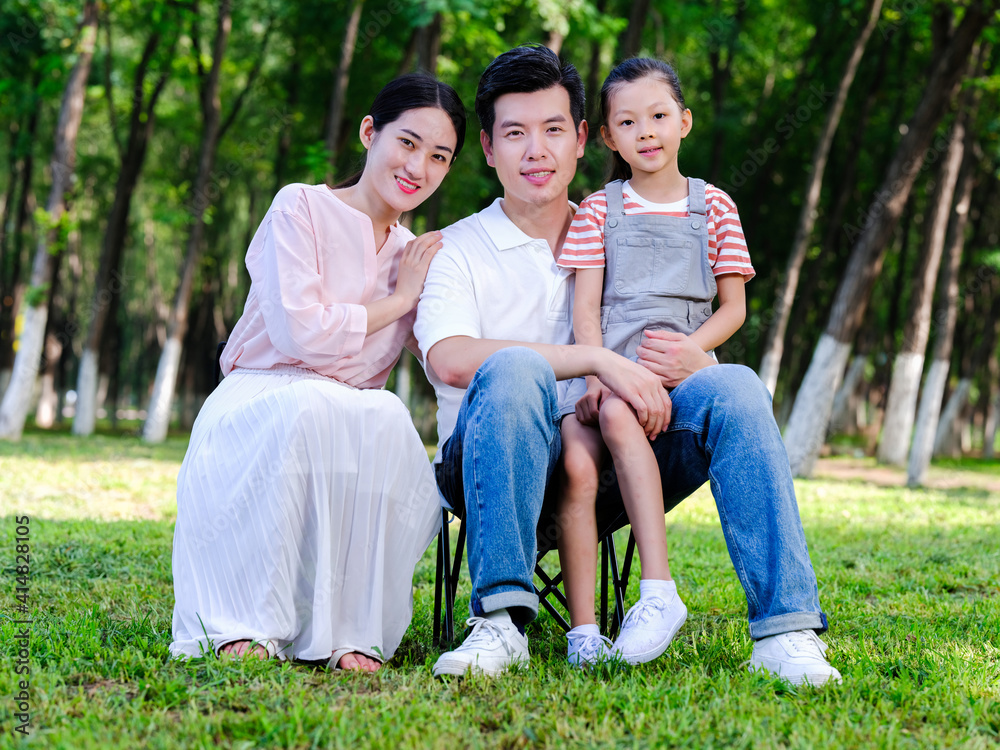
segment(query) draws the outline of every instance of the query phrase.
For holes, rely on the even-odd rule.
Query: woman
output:
[[[412,615],[411,584],[414,567],[437,529],[438,495],[426,453],[402,402],[382,388],[404,345],[416,350],[412,330],[415,306],[431,259],[441,245],[437,231],[415,237],[397,223],[400,214],[418,207],[440,184],[463,145],[466,113],[453,89],[425,76],[409,75],[391,82],[379,93],[360,127],[360,139],[368,152],[363,172],[337,187],[290,185],[280,190],[249,247],[246,260],[252,282],[245,309],[221,357],[226,378],[206,402],[196,422],[178,480],[178,512],[173,551],[175,598],[171,654],[178,657],[217,653],[329,661],[330,668],[374,670],[396,650]]]

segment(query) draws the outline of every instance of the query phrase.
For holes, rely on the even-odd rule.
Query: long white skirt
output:
[[[307,370],[286,366],[271,371],[237,370],[220,384],[199,413],[178,479],[178,510],[172,558],[175,595],[172,656],[200,656],[234,640],[255,639],[281,658],[321,660],[344,648],[387,660],[397,648],[412,617],[412,579],[414,568],[439,526],[439,497],[427,454],[402,403],[390,391],[354,389]]]

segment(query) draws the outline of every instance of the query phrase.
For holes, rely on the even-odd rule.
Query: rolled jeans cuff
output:
[[[788,632],[811,629],[819,633],[825,632],[828,628],[828,623],[825,614],[821,612],[795,612],[771,617],[748,624],[751,637],[756,640]]]
[[[538,614],[538,598],[536,594],[519,589],[507,591],[501,591],[470,602],[470,607],[474,616],[483,616],[488,613],[502,609],[521,608],[530,611],[530,616],[523,621],[527,622],[533,620]]]

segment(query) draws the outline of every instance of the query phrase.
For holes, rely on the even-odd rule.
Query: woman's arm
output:
[[[744,322],[746,315],[745,284],[742,274],[726,274],[716,278],[720,306],[689,338],[704,351],[711,351],[725,342],[737,331]]]

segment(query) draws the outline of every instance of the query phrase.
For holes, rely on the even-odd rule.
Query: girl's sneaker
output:
[[[667,648],[675,635],[686,620],[687,608],[678,595],[674,593],[668,597],[656,595],[642,598],[627,612],[620,634],[613,647],[613,653],[629,664],[638,664],[650,661],[660,656]]]
[[[568,637],[568,661],[574,667],[582,668],[612,659],[612,642],[607,638],[598,634],[587,634],[579,635],[570,633]]]

